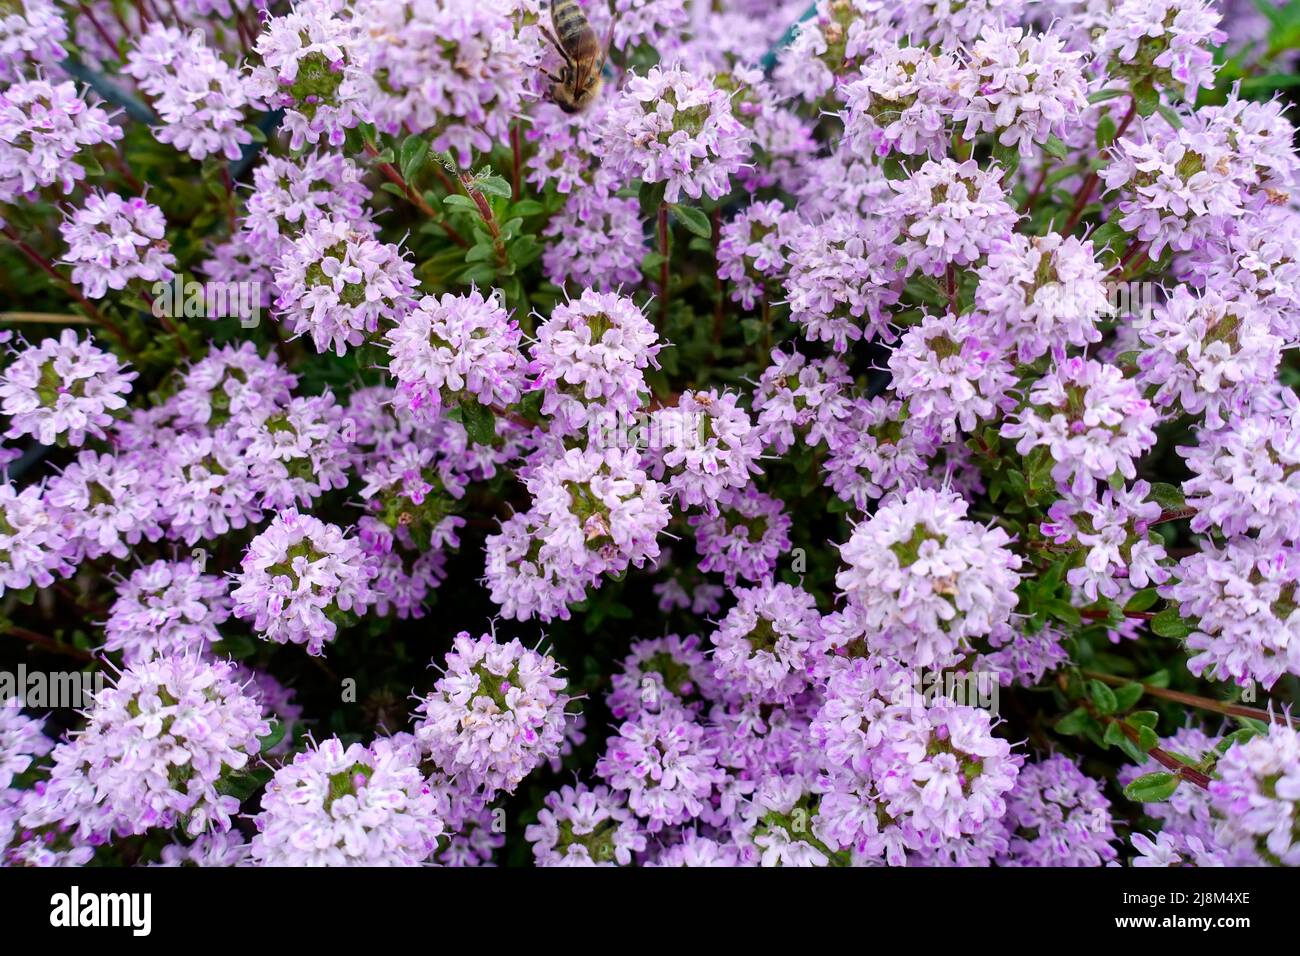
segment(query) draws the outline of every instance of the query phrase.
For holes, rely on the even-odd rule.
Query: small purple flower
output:
[[[262,796],[261,811],[254,819],[257,830],[250,847],[255,866],[418,866],[436,852],[438,838],[443,832],[438,796],[419,769],[419,748],[409,733],[377,738],[369,747],[357,742],[346,746],[335,736],[296,756],[277,770]]]
[[[646,849],[646,837],[621,798],[604,785],[590,788],[580,783],[547,794],[536,823],[526,827],[525,837],[533,846],[534,861],[540,866],[602,866],[631,865],[633,853]]]
[[[253,539],[243,559],[241,571],[234,576],[238,584],[232,594],[235,616],[251,620],[253,629],[263,638],[278,643],[305,644],[309,655],[319,655],[336,634],[340,612],[363,613],[374,597],[370,583],[376,572],[355,538],[348,538],[340,528],[290,508],[280,512],[263,532]]]
[[[228,581],[216,575],[204,574],[193,563],[158,560],[135,571],[120,583],[105,626],[105,651],[122,651],[127,665],[156,656],[181,656],[205,653],[210,645],[221,639],[219,628],[231,616]]]
[[[629,74],[605,118],[602,139],[605,163],[628,179],[639,179],[647,183],[665,183],[665,202],[678,203],[683,193],[691,199],[720,199],[730,191],[729,177],[737,173],[748,158],[752,134],[732,113],[730,96],[708,79],[678,67],[653,66],[645,75]]]
[[[109,290],[120,291],[136,280],[151,283],[171,281],[176,260],[165,238],[166,224],[161,210],[140,196],[125,200],[117,194],[93,192],[87,195],[82,206],[75,209],[58,228],[69,249],[63,261],[73,266],[72,279],[89,299],[102,299]]]
[[[518,401],[524,386],[524,360],[519,348],[522,334],[496,296],[485,297],[475,288],[467,295],[425,296],[388,331],[389,372],[397,382],[397,400],[401,406],[428,412],[444,406],[455,407],[463,396],[472,396],[482,406],[506,406]]]
[[[491,633],[474,638],[467,632],[460,632],[445,660],[443,675],[417,707],[416,737],[435,763],[449,775],[467,774],[470,786],[483,789],[486,795],[501,790],[512,792],[522,779],[561,750],[569,696],[565,693],[566,683],[554,658],[525,648],[517,639],[503,644]]]
[[[0,373],[0,412],[11,417],[10,426],[5,435],[9,439],[31,434],[44,445],[59,443],[78,447],[86,441],[87,435],[103,439],[117,412],[124,408],[136,373],[125,371],[126,366],[113,355],[98,348],[89,337],[82,341],[72,329],[65,329],[58,338],[51,337],[21,351]]]

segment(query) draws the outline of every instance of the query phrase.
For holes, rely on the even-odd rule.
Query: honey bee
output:
[[[543,32],[565,60],[558,76],[548,73],[544,74],[553,82],[548,95],[566,113],[573,114],[583,111],[597,98],[602,84],[602,72],[607,44],[601,42],[576,0],[551,0],[550,7],[554,33],[542,26]]]

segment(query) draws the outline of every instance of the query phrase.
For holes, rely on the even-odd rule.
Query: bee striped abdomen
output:
[[[552,0],[551,7],[552,18],[557,36],[564,48],[572,55],[580,52],[580,48],[595,41],[595,36],[584,13],[576,0]]]

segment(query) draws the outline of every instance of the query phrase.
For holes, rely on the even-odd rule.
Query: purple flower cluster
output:
[[[476,639],[462,631],[446,658],[444,673],[417,708],[416,737],[436,765],[449,775],[465,774],[469,788],[487,792],[512,791],[531,771],[560,751],[569,698],[563,693],[566,685],[553,658],[525,648],[517,639],[504,644],[488,633]]]
[[[0,412],[10,417],[7,439],[30,434],[46,446],[58,442],[73,446],[83,445],[88,435],[103,439],[114,420],[113,415],[125,408],[135,372],[126,372],[116,357],[99,349],[89,338],[82,340],[71,329],[65,329],[58,338],[47,338],[38,345],[24,349],[0,374]]]

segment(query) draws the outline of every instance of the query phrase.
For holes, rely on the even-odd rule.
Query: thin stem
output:
[[[1146,243],[1140,240],[1130,243],[1116,265],[1108,275],[1108,278],[1114,276],[1123,276],[1127,271],[1127,267],[1131,264],[1140,263],[1146,254]]]
[[[1048,168],[1045,163],[1035,183],[1019,211],[1023,215],[1031,212],[1044,186],[1048,173]]]
[[[1146,753],[1172,773],[1203,789],[1208,789],[1211,779],[1208,775],[1187,765],[1159,747],[1153,747]],[[1124,734],[1130,741],[1140,746],[1140,732],[1126,722],[1112,718],[1107,718],[1111,722],[1117,723]]]
[[[1189,518],[1197,514],[1197,509],[1193,507],[1186,507],[1175,509],[1164,509],[1158,517],[1149,522],[1148,527],[1167,522]]]
[[[4,629],[5,633],[38,647],[69,657],[88,662],[96,660],[93,655],[79,648],[59,642],[50,637],[17,625],[10,624]]]
[[[955,318],[959,313],[959,304],[955,268],[953,264],[949,263],[946,269],[946,275],[947,293],[949,304],[949,310]]]
[[[110,50],[117,51],[117,44],[96,17],[91,8],[88,4],[79,0],[78,5],[79,9],[87,18],[95,30]]]
[[[1206,790],[1211,779],[1208,775],[1185,764],[1159,747],[1153,747],[1145,752],[1172,773]],[[1127,738],[1141,749],[1140,732],[1126,722],[1110,716],[1099,714],[1090,701],[1083,700],[1078,702],[1093,718],[1105,724],[1116,723]],[[1068,678],[1063,671],[1057,675],[1058,686],[1064,691],[1068,685]]]
[[[105,329],[128,354],[135,355],[124,332],[118,325],[108,318],[86,298],[71,280],[60,272],[48,259],[27,243],[7,224],[2,224],[0,230],[26,257],[50,276],[68,292],[96,323]]]
[[[71,600],[84,614],[99,617],[104,617],[109,613],[108,608],[98,604],[88,599],[84,600],[70,588],[61,582],[55,582],[54,587],[56,591]]]
[[[1142,684],[1144,693],[1150,696],[1168,700],[1220,714],[1255,719],[1287,726],[1300,726],[1300,721],[1281,714],[1274,714],[1262,709],[1233,704],[1179,691]],[[1137,682],[1113,675],[1093,671],[1083,670],[1083,676],[1100,681],[1111,686],[1122,686]]]
[[[235,187],[227,164],[222,164],[221,169],[222,182],[226,190],[226,200],[227,224],[230,236],[234,237],[237,231],[236,220],[236,210]]]
[[[249,52],[251,48],[251,44],[241,17],[237,16],[233,17],[239,43],[245,52]]]
[[[1099,181],[1099,173],[1093,170],[1086,178],[1078,194],[1070,215],[1065,224],[1059,231],[1063,235],[1068,235],[1078,223]],[[1136,115],[1137,106],[1135,97],[1130,97],[1130,105],[1114,137],[1116,142],[1124,134]]]
[[[187,345],[181,336],[178,328],[164,310],[160,310],[155,307],[153,298],[146,292],[141,291],[141,296],[147,301],[151,308],[151,313],[157,317],[164,329],[176,342],[181,353],[187,358],[192,358],[191,353]]]
[[[435,176],[448,194],[454,194],[458,192],[455,184],[449,177],[440,162],[436,161],[431,164]]]
[[[522,145],[520,120],[516,120],[512,123],[510,134],[512,153],[512,197],[516,200],[521,198]]]
[[[288,343],[285,339],[280,324],[275,318],[270,318],[269,323],[271,330],[271,335],[277,352],[283,365],[287,368],[292,365],[291,357]]]
[[[133,33],[116,4],[110,3],[108,6],[122,31],[124,37],[129,39],[133,37]],[[113,50],[118,49],[114,43]]]
[[[110,163],[123,178],[133,192],[143,193],[145,188],[138,178],[134,175],[120,154],[115,149],[109,148],[96,155],[106,155]]]
[[[0,314],[0,325],[9,323],[22,324],[80,325],[89,325],[94,324],[92,320],[86,317],[72,314],[29,312],[6,312]]]
[[[458,175],[462,186],[477,208],[481,219],[488,230],[492,240],[494,255],[497,265],[503,268],[508,265],[508,257],[500,229],[486,196],[473,186],[473,177],[461,171]]]
[[[659,297],[659,328],[662,332],[667,320],[669,301],[669,278],[670,274],[669,251],[670,238],[668,220],[668,205],[662,201],[657,210],[656,226],[658,242],[658,251],[661,258],[660,266]]]
[[[721,222],[721,209],[717,208],[712,211],[712,226],[711,237],[714,259],[714,276],[716,288],[716,293],[712,332],[712,341],[715,346],[720,345],[723,336],[725,315],[726,281],[719,273],[718,253]]]
[[[448,237],[459,246],[468,249],[471,244],[440,216],[391,164],[380,161],[377,165],[387,178],[401,189],[404,196],[425,215],[436,222]],[[367,142],[364,147],[367,154],[373,158],[380,154],[375,144]],[[449,191],[456,191],[452,187]]]

